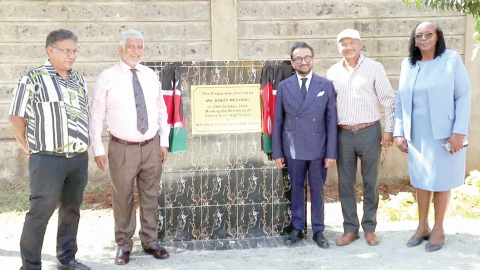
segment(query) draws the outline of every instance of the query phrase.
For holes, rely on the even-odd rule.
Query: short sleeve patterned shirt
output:
[[[60,76],[47,59],[44,65],[27,72],[22,78],[13,91],[14,95],[8,115],[16,115],[26,119],[26,136],[27,146],[31,153],[46,152],[69,153],[81,153],[86,151],[89,146],[88,119],[88,106],[87,87],[83,75],[73,70],[69,71],[67,80]]]

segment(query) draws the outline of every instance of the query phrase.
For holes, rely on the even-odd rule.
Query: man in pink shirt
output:
[[[94,88],[93,100],[90,112],[90,131],[92,142],[92,148],[96,163],[101,170],[106,171],[109,167],[113,189],[113,205],[115,224],[115,239],[118,246],[115,263],[121,265],[128,263],[133,244],[132,237],[135,231],[136,221],[135,206],[133,198],[133,188],[136,179],[140,205],[140,216],[141,228],[139,234],[143,250],[158,259],[165,259],[169,257],[167,250],[158,244],[157,217],[157,210],[159,186],[163,163],[167,160],[169,143],[168,138],[170,129],[167,123],[167,113],[161,89],[161,85],[154,71],[140,64],[144,54],[144,41],[143,36],[140,32],[133,30],[128,30],[122,33],[118,51],[121,57],[120,62],[100,74]],[[106,113],[110,138],[108,150],[108,162],[102,141],[103,121]]]

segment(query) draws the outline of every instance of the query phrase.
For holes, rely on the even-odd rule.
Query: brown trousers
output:
[[[158,242],[158,233],[157,229],[158,223],[158,202],[159,184],[162,170],[161,153],[159,143],[159,137],[156,135],[154,140],[143,146],[133,145],[127,145],[114,141],[110,140],[109,144],[108,157],[113,189],[112,193],[115,224],[115,240],[119,248],[124,250],[131,251],[133,246],[132,236],[134,235],[136,227],[136,218],[135,205],[133,195],[134,181],[136,181],[140,206],[140,218],[141,228],[139,232],[141,243],[144,248],[149,248]]]

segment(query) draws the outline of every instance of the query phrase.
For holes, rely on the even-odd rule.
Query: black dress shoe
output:
[[[300,230],[293,230],[288,236],[284,244],[287,245],[292,245],[296,243],[302,239],[303,239],[303,232]]]
[[[428,241],[425,247],[425,251],[428,252],[432,252],[442,249],[444,245],[444,239],[441,244],[433,244],[429,242]]]
[[[62,270],[91,270],[91,268],[81,263],[80,263],[74,259],[75,260],[71,260],[68,264],[59,264],[57,265],[57,269]]]
[[[115,259],[115,264],[118,265],[124,265],[129,263],[130,251],[129,251],[122,249],[118,249]]]
[[[313,234],[313,240],[319,247],[324,249],[329,248],[329,243],[327,239],[325,237],[323,233],[324,232],[318,232]]]
[[[160,259],[165,259],[169,258],[169,254],[167,250],[163,247],[158,244],[155,244],[155,245],[149,248],[144,248],[144,251],[149,254],[153,255],[155,258]]]
[[[429,240],[430,234],[431,233],[428,233],[422,237],[416,238],[411,238],[406,244],[407,247],[414,247],[419,245],[425,240]]]

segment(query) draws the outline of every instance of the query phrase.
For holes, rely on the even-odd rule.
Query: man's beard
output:
[[[310,69],[307,71],[302,71],[301,68],[297,70],[298,73],[302,75],[308,75],[310,73],[311,69]]]

